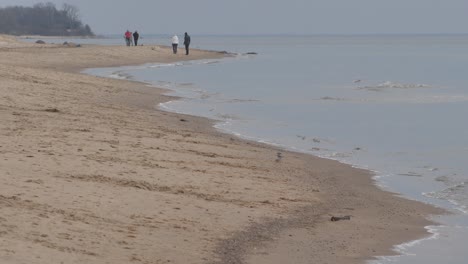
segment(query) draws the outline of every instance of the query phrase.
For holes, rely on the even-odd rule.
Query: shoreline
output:
[[[18,263],[26,258],[33,263],[48,263],[46,257],[52,254],[58,259],[68,259],[72,253],[77,255],[71,263],[103,263],[112,259],[117,263],[139,262],[144,263],[158,263],[169,260],[173,263],[306,263],[312,259],[320,263],[361,263],[377,255],[392,255],[391,246],[428,235],[423,227],[433,223],[422,216],[443,212],[428,205],[398,197],[377,187],[370,172],[310,155],[280,150],[284,156],[281,162],[275,161],[278,148],[236,138],[215,130],[212,120],[193,116],[164,112],[153,107],[171,97],[161,95],[162,90],[146,86],[141,83],[86,76],[76,72],[88,68],[120,66],[149,63],[148,55],[157,53],[159,62],[180,61],[185,56],[172,57],[169,48],[133,47],[95,47],[69,48],[58,45],[41,46],[11,43],[20,46],[0,50],[0,55],[7,65],[0,67],[0,75],[7,80],[0,107],[5,133],[0,134],[0,152],[9,159],[0,162],[7,170],[0,174],[6,190],[0,194],[0,204],[7,206],[1,220],[3,236],[0,248],[10,250],[0,254],[0,259]],[[188,59],[224,56],[218,53],[195,51]],[[353,215],[350,221],[329,222],[330,216]],[[34,259],[18,255],[29,247],[34,249]],[[121,52],[136,49],[137,58]],[[11,226],[22,218],[25,226]],[[21,143],[7,141],[13,137],[21,139]],[[29,219],[18,213],[26,209]],[[104,238],[108,244],[95,243]],[[18,151],[18,145],[22,145],[24,151]],[[37,85],[42,92],[35,91]]]

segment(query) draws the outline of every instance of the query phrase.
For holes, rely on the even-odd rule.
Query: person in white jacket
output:
[[[176,35],[175,34],[172,38],[172,44],[173,50],[173,54],[177,54],[177,49],[179,42],[178,36]]]

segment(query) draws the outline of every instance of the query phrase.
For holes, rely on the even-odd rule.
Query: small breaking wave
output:
[[[152,64],[146,67],[149,68],[153,69],[156,68],[160,68],[173,67],[182,66],[185,64],[183,63],[166,63],[162,64]]]
[[[345,101],[348,99],[335,97],[328,96],[325,96],[320,98],[322,100],[338,101]]]
[[[224,60],[226,60],[226,58],[222,59],[214,59],[196,60],[186,61],[171,63],[158,63],[150,64],[146,65],[146,68],[154,69],[163,68],[179,67],[184,66],[190,66],[205,65],[216,64],[220,63]]]
[[[456,206],[455,210],[456,209],[468,215],[468,196],[467,198],[468,190],[468,181],[462,181],[451,186],[441,191],[432,192],[426,193],[424,195],[431,198],[435,198],[444,200],[448,201]],[[440,177],[435,180],[443,182],[451,182],[445,177]]]
[[[356,89],[363,90],[375,91],[377,92],[389,89],[406,89],[427,88],[431,88],[431,86],[430,85],[422,84],[407,84],[395,82],[388,81],[375,85],[365,86],[361,86]]]
[[[108,77],[116,79],[128,80],[132,79],[132,75],[129,74],[122,71],[119,71],[111,73]]]
[[[231,99],[225,102],[228,103],[239,103],[254,102],[260,102],[260,100],[254,99]]]
[[[411,248],[430,240],[435,240],[439,239],[440,235],[439,229],[444,226],[426,226],[425,228],[430,235],[421,239],[416,240],[401,244],[393,247],[394,251],[398,252],[401,255],[391,256],[377,256],[376,259],[368,262],[370,264],[376,264],[393,263],[398,262],[399,259],[405,256],[414,255],[410,251]]]
[[[216,114],[216,116],[218,119],[225,120],[242,120],[242,118],[238,116],[229,114]]]

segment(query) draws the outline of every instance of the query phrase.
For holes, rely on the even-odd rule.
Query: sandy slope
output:
[[[297,263],[361,263],[373,255],[388,254],[391,245],[426,235],[423,226],[430,223],[423,216],[438,211],[428,206],[396,197],[373,186],[369,173],[336,162],[300,154],[284,152],[282,161],[276,161],[277,149],[259,144],[243,141],[214,131],[209,120],[158,111],[154,106],[170,98],[161,95],[162,90],[131,82],[93,77],[77,73],[80,68],[220,57],[219,53],[194,50],[190,56],[172,54],[168,47],[113,47],[85,46],[80,48],[18,43],[11,37],[0,35],[0,185],[0,263]],[[332,222],[328,220],[332,216],[352,215],[351,220]]]

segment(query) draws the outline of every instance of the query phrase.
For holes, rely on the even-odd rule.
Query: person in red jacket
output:
[[[129,46],[130,46],[131,42],[132,34],[129,30],[127,30],[124,35],[126,41],[126,45]]]

